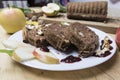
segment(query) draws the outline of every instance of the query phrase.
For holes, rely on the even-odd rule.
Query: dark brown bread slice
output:
[[[67,5],[67,17],[71,19],[82,19],[86,20],[101,21],[105,21],[107,18],[107,2],[105,1],[98,1],[94,2],[69,2]]]
[[[95,32],[92,31],[92,30],[85,26],[79,23],[75,23],[71,24],[71,27],[68,27],[65,33],[67,34],[65,34],[68,39],[69,39],[71,43],[75,45],[78,49],[81,56],[86,57],[90,56],[91,55],[92,55],[98,45],[99,38],[98,37],[95,33]]]
[[[62,51],[67,51],[69,48],[71,44],[69,40],[67,39],[66,38],[64,34],[64,33],[66,29],[66,27],[69,27],[64,25],[63,25],[60,23],[52,23],[51,25],[47,26],[48,27],[44,30],[43,31],[45,39],[47,40],[50,45],[51,45],[55,48]]]
[[[37,47],[46,46],[48,44],[47,41],[46,41],[44,36],[40,35],[37,34],[37,30],[32,30],[28,32],[28,39],[29,43]]]
[[[37,47],[46,46],[48,45],[47,40],[46,42],[45,38],[43,34],[42,35],[38,34],[38,28],[30,29],[29,29],[26,27],[24,27],[23,30],[23,41],[28,43],[32,45]]]

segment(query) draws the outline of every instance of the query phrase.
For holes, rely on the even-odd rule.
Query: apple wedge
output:
[[[51,16],[55,16],[59,13],[60,7],[60,6],[54,3],[48,3],[47,6],[43,6],[42,9],[43,13],[47,15],[46,16],[50,17]]]
[[[28,47],[20,47],[16,49],[15,49],[12,55],[12,58],[17,61],[22,62],[20,61],[25,61],[35,58],[33,54],[32,53],[34,50],[34,48]]]
[[[14,40],[7,39],[9,40],[4,40],[2,43],[6,48],[13,49],[13,50],[19,47],[33,47],[34,49],[34,47],[28,44],[25,44],[25,43]]]
[[[40,48],[36,48],[33,53],[34,56],[39,60],[44,63],[49,64],[59,64],[59,60],[55,55],[50,52],[45,52],[40,50]]]

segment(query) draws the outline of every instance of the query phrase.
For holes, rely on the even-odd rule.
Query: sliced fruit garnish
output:
[[[21,62],[19,61],[24,61],[29,60],[34,58],[34,55],[32,53],[34,50],[34,48],[28,47],[22,47],[15,49],[12,55],[12,58],[15,59],[15,60]]]
[[[25,43],[14,40],[5,40],[4,39],[3,44],[6,48],[13,49],[15,49],[19,47],[26,47],[24,46],[29,47],[34,47],[28,44],[25,44]]]
[[[40,50],[40,48],[36,48],[33,53],[34,56],[39,60],[44,63],[49,64],[59,64],[59,60],[55,55],[50,52],[45,52]]]

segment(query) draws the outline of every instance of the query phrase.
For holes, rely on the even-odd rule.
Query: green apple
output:
[[[16,49],[15,49],[12,55],[12,58],[17,61],[21,62],[22,61],[26,61],[32,59],[34,59],[34,55],[32,53],[34,50],[34,48],[30,47],[20,47]]]
[[[20,9],[16,8],[4,8],[0,13],[0,25],[2,25],[2,26],[6,31],[8,33],[13,33],[21,29],[25,26],[26,22],[26,19],[24,14]]]
[[[55,55],[50,52],[45,52],[40,50],[40,48],[36,48],[33,53],[34,56],[39,60],[44,63],[49,64],[59,64],[59,60]]]
[[[60,7],[60,6],[54,3],[48,3],[47,6],[43,6],[42,9],[42,10],[46,15],[47,16],[55,16],[59,13]]]

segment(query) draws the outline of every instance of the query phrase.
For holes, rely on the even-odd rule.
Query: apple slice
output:
[[[29,60],[35,58],[33,54],[31,53],[33,52],[35,48],[27,47],[22,47],[15,49],[15,50],[12,55],[12,58],[15,59],[15,60],[20,62],[23,61]]]
[[[39,60],[44,63],[49,64],[59,64],[59,60],[55,55],[50,52],[45,52],[40,50],[40,48],[36,48],[33,53],[34,56]]]
[[[54,3],[48,3],[47,6],[43,6],[42,9],[42,10],[46,15],[47,16],[55,16],[59,13],[60,7],[60,6]]]
[[[2,42],[5,47],[10,49],[14,49],[13,50],[19,47],[26,47],[24,46],[29,47],[33,47],[34,49],[34,47],[28,44],[25,44],[25,43],[14,40],[7,39],[9,40],[5,40]]]

